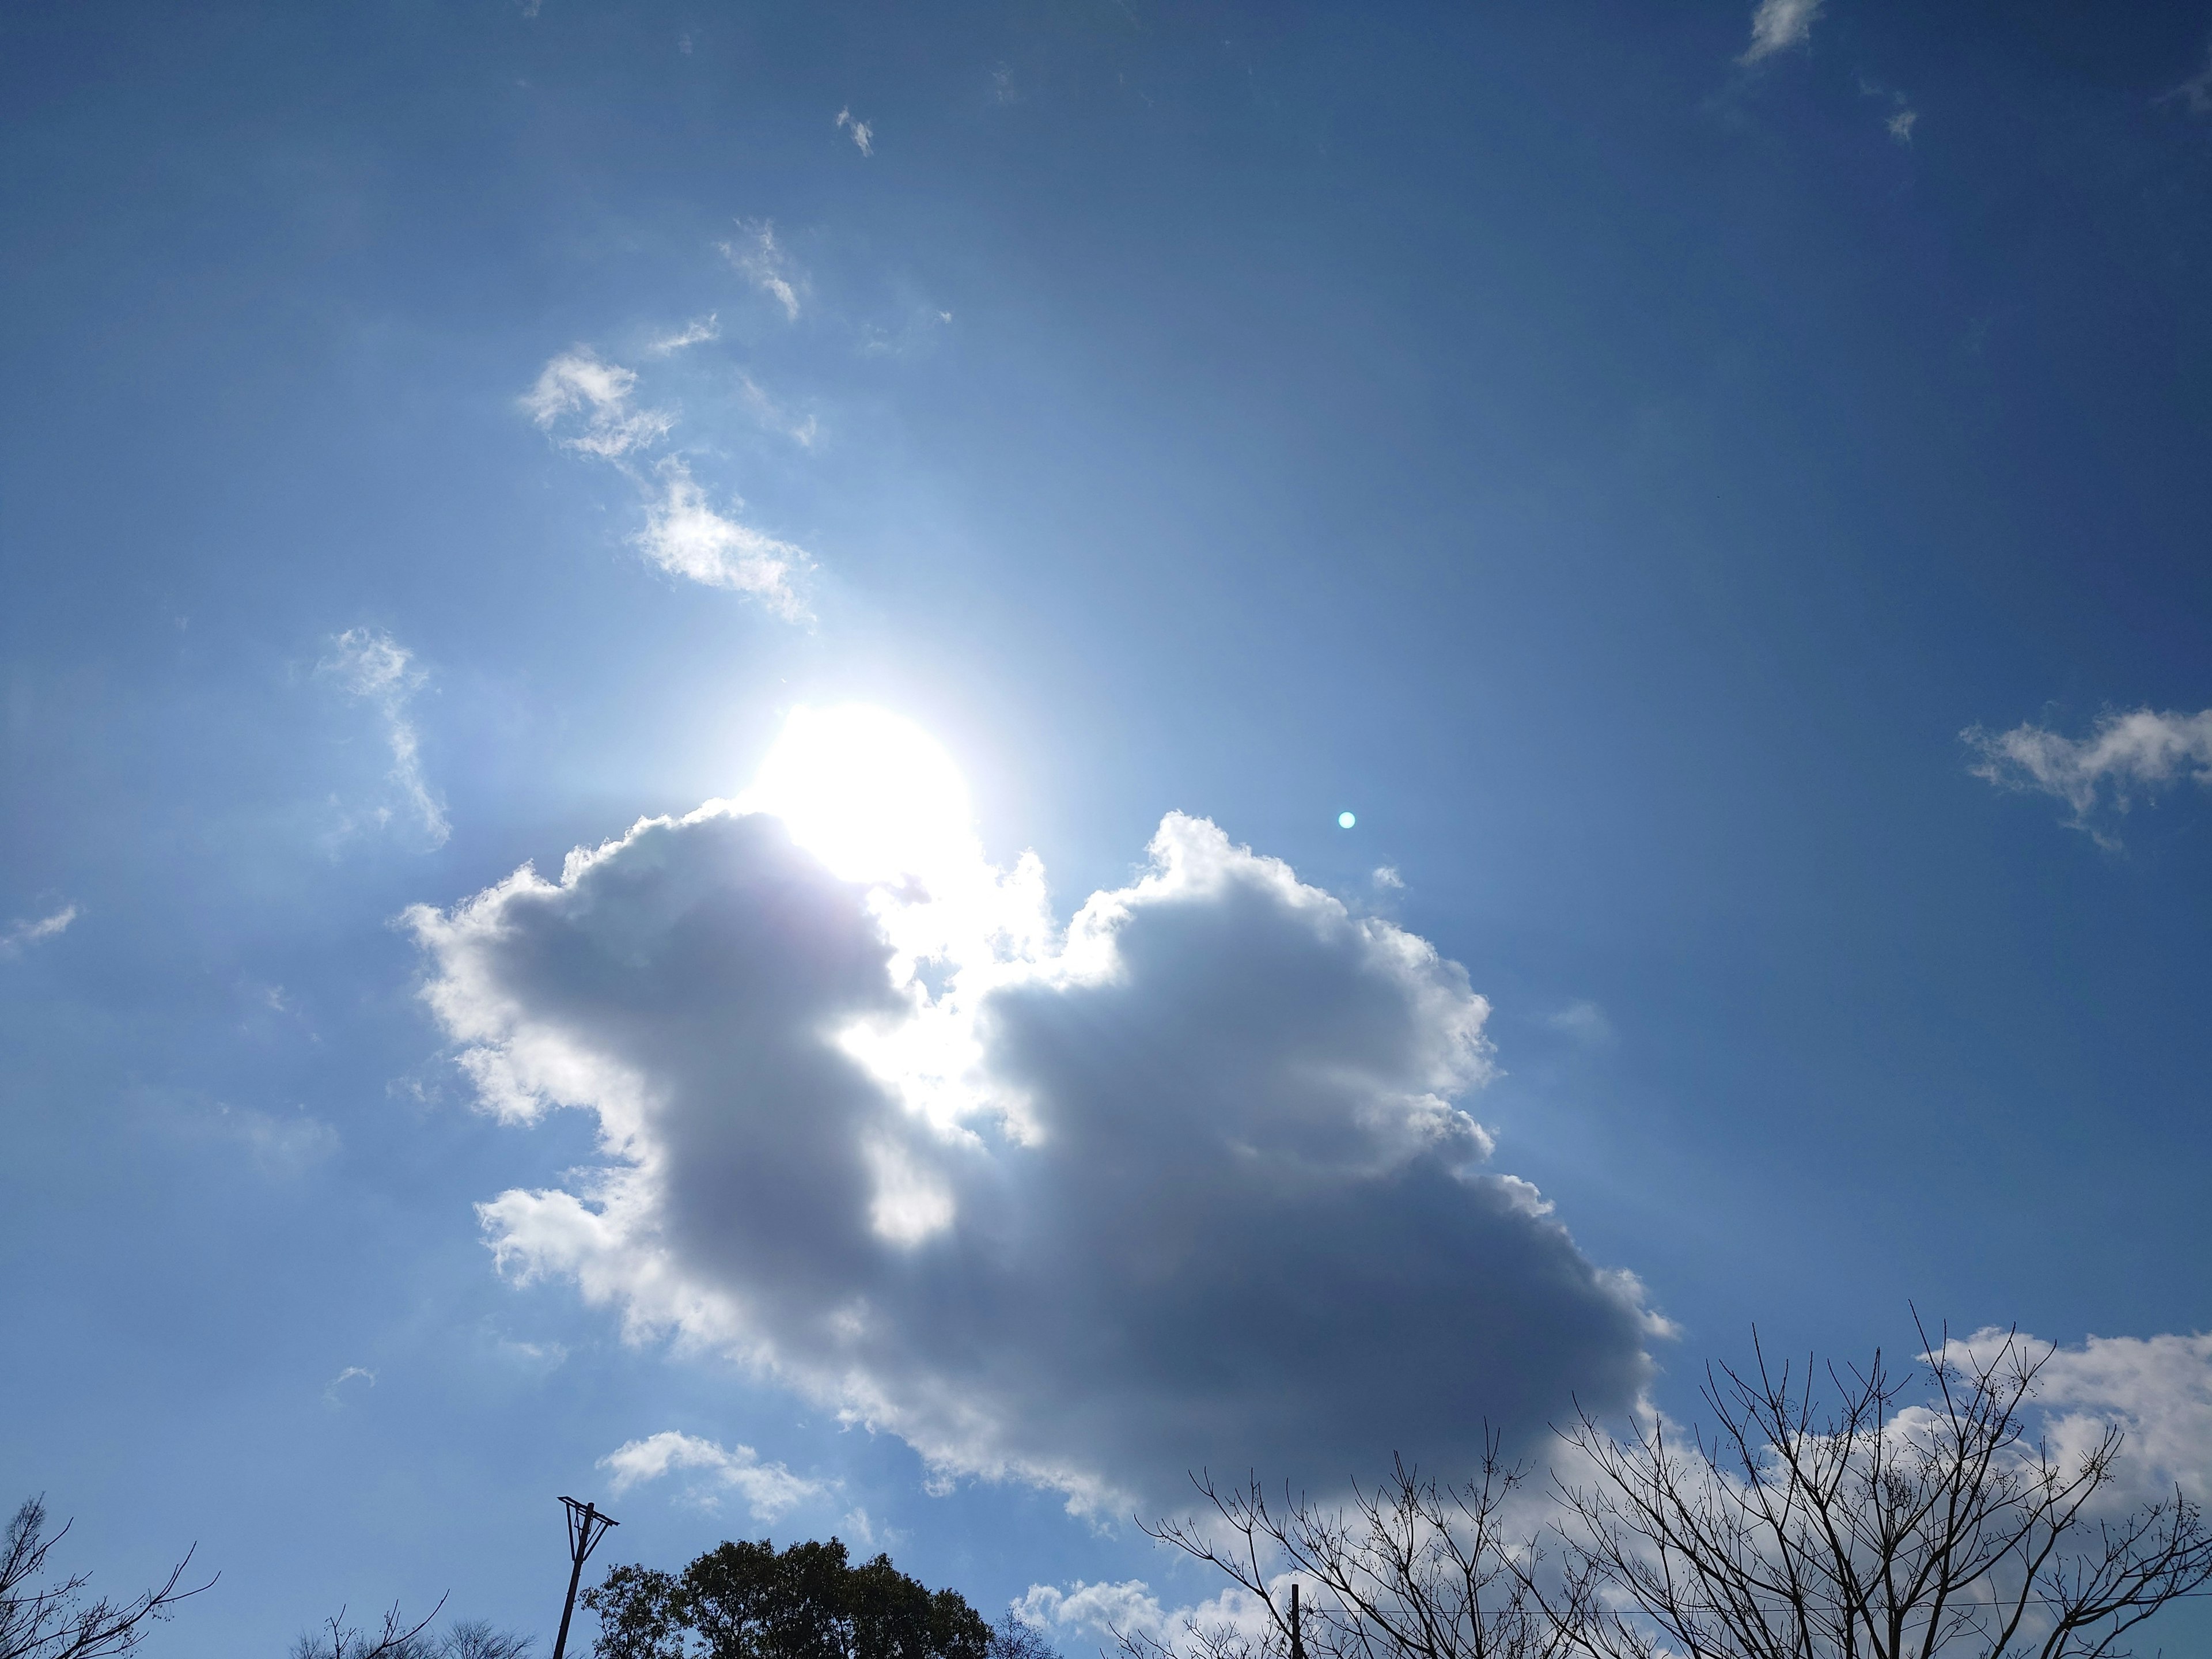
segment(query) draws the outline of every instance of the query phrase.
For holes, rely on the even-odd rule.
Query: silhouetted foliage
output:
[[[41,1588],[34,1583],[46,1573],[47,1554],[69,1528],[67,1523],[51,1538],[45,1536],[46,1512],[41,1498],[26,1498],[10,1520],[0,1545],[0,1659],[98,1659],[130,1653],[149,1634],[153,1625],[171,1616],[175,1604],[208,1587],[177,1589],[191,1558],[189,1550],[161,1585],[119,1604],[106,1600],[86,1601],[83,1592],[89,1576],[81,1573]]]
[[[844,1544],[834,1538],[826,1543],[808,1540],[777,1552],[769,1541],[726,1542],[696,1559],[679,1576],[640,1565],[617,1566],[581,1600],[602,1621],[594,1652],[602,1659],[997,1659],[992,1628],[957,1591],[932,1590],[895,1568],[886,1554],[852,1566]]]

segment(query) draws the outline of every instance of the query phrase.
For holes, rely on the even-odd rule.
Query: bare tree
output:
[[[988,1659],[1058,1659],[1057,1650],[1041,1634],[1008,1611],[991,1627],[987,1650]]]
[[[1134,1631],[1115,1631],[1127,1659],[1276,1659],[1306,1649],[1325,1659],[1554,1659],[1572,1652],[1589,1598],[1586,1581],[1555,1571],[1544,1595],[1534,1588],[1542,1553],[1535,1536],[1508,1537],[1509,1506],[1527,1480],[1528,1468],[1504,1462],[1498,1435],[1489,1433],[1479,1474],[1461,1486],[1443,1485],[1398,1461],[1390,1477],[1370,1492],[1356,1488],[1348,1506],[1329,1509],[1285,1492],[1281,1510],[1272,1509],[1257,1479],[1224,1492],[1203,1475],[1193,1479],[1215,1514],[1205,1522],[1170,1521],[1143,1528],[1150,1535],[1220,1570],[1253,1598],[1264,1613],[1261,1632],[1191,1624],[1169,1638]],[[1308,1593],[1296,1632],[1279,1589],[1285,1574]]]
[[[210,1586],[214,1580],[188,1590],[178,1589],[192,1557],[190,1549],[161,1584],[122,1603],[84,1599],[88,1575],[81,1573],[40,1589],[33,1583],[46,1573],[48,1553],[69,1530],[69,1522],[50,1538],[45,1535],[46,1516],[42,1498],[26,1498],[9,1522],[0,1548],[0,1659],[98,1659],[130,1653],[149,1634],[154,1625],[170,1617],[176,1604]]]
[[[1616,1659],[1684,1654],[1700,1659],[2119,1659],[2129,1631],[2212,1577],[2212,1545],[2197,1506],[2178,1492],[2116,1515],[2112,1488],[2123,1434],[2113,1425],[2088,1450],[2064,1455],[2027,1429],[2037,1376],[2051,1352],[2009,1335],[1984,1351],[1928,1337],[1921,1328],[1925,1401],[1900,1407],[1905,1385],[1876,1357],[1867,1370],[1826,1369],[1832,1405],[1816,1390],[1810,1361],[1801,1376],[1771,1368],[1755,1340],[1753,1369],[1710,1369],[1703,1395],[1716,1425],[1680,1446],[1656,1419],[1624,1442],[1584,1415],[1564,1435],[1593,1469],[1589,1485],[1559,1488],[1571,1516],[1571,1580],[1599,1585],[1623,1611],[1616,1617],[1576,1620],[1580,1651]]]
[[[484,1620],[462,1620],[453,1625],[437,1649],[437,1659],[526,1659],[532,1639],[518,1632],[499,1631]]]
[[[413,1625],[407,1625],[397,1602],[382,1615],[380,1631],[374,1635],[345,1625],[345,1607],[326,1620],[319,1631],[301,1635],[293,1646],[291,1659],[433,1659],[438,1650],[422,1635],[444,1607],[447,1596],[442,1595],[429,1614]]]

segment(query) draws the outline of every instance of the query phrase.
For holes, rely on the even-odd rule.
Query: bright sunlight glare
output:
[[[966,787],[951,757],[921,729],[897,715],[862,704],[793,711],[740,804],[747,809],[770,812],[783,819],[794,838],[844,881],[890,883],[909,876],[927,881],[976,861]]]

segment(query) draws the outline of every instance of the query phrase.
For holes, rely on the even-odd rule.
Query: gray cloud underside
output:
[[[488,1234],[512,1271],[573,1276],[589,1299],[620,1308],[639,1335],[661,1330],[739,1354],[806,1394],[906,1438],[940,1469],[1053,1485],[1080,1508],[1179,1502],[1189,1468],[1246,1469],[1333,1486],[1404,1451],[1437,1467],[1467,1465],[1487,1420],[1532,1433],[1576,1396],[1601,1411],[1627,1406],[1646,1380],[1649,1322],[1633,1279],[1595,1267],[1525,1183],[1479,1170],[1489,1139],[1448,1099],[1482,1079],[1484,1003],[1425,942],[1344,907],[1194,819],[1167,820],[1146,881],[1093,899],[1074,926],[1104,952],[1083,972],[1065,958],[1008,973],[979,1003],[974,1025],[992,1105],[942,1126],[908,1109],[835,1041],[851,1023],[907,1018],[921,992],[894,986],[889,947],[860,889],[835,880],[770,817],[709,809],[574,856],[557,884],[525,872],[450,912],[413,915],[433,969],[425,993],[495,1109],[526,1116],[544,1101],[596,1110],[610,1163],[586,1192],[510,1192],[483,1207]],[[918,1238],[883,1224],[887,1212],[937,1217]]]

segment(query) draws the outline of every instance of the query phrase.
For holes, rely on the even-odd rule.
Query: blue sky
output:
[[[0,963],[7,1369],[0,1473],[76,1517],[80,1561],[122,1582],[194,1539],[222,1585],[161,1637],[163,1652],[226,1655],[395,1595],[549,1631],[561,1582],[556,1492],[607,1496],[621,1556],[671,1564],[729,1534],[865,1535],[992,1608],[1039,1586],[1144,1579],[1169,1604],[1210,1594],[1121,1523],[1181,1457],[1371,1456],[1339,1426],[1378,1352],[1412,1378],[1362,1434],[1448,1459],[1471,1413],[1536,1426],[1571,1387],[1689,1410],[1698,1369],[1762,1332],[1788,1348],[1900,1351],[1923,1312],[2175,1361],[2110,1408],[2174,1427],[2172,1468],[2211,1472],[2212,1283],[2204,1234],[2212,501],[2212,15],[2185,7],[1708,8],[768,7],[465,4],[15,8],[5,18],[0,516],[6,709]],[[747,790],[797,711],[859,704],[926,732],[966,787],[950,886],[1034,853],[1045,888],[975,887],[1029,945],[865,892],[728,811],[628,840],[564,886],[563,857]],[[823,1060],[822,1020],[897,1016],[921,996],[981,1048],[975,1069],[901,1082]],[[1145,1263],[1221,1191],[1237,1193],[1205,1283]],[[1251,1187],[1206,1161],[1246,1133],[1340,1183]],[[910,983],[872,955],[884,927],[945,926],[962,942]],[[1091,895],[1119,969],[1056,957]],[[866,823],[937,823],[866,763]],[[775,951],[752,956],[763,882],[798,895]],[[895,1310],[851,1343],[820,1317],[844,1297]],[[582,1255],[545,1227],[626,1215]]]

